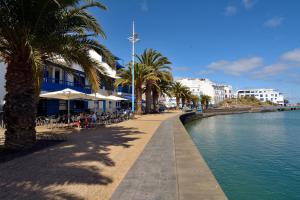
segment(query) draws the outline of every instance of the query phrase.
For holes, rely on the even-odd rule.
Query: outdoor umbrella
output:
[[[88,95],[93,98],[94,102],[94,112],[96,112],[96,105],[95,101],[98,100],[110,100],[108,97],[99,93],[93,93]]]
[[[67,88],[59,91],[44,93],[39,96],[43,98],[56,99],[67,100],[68,102],[68,125],[70,121],[70,100],[79,99],[94,100],[94,98],[89,95],[85,93],[84,93],[74,90]]]
[[[127,100],[129,99],[122,98],[117,96],[111,95],[107,97],[109,100],[116,101],[120,101]]]

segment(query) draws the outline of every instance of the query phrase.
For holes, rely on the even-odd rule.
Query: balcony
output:
[[[55,91],[62,90],[66,88],[68,88],[81,92],[87,93],[91,93],[91,86],[89,85],[82,85],[81,83],[77,82],[71,82],[63,80],[56,79],[54,78],[50,78],[44,77],[43,80],[42,90],[50,92]]]

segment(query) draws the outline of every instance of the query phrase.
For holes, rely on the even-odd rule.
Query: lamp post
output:
[[[135,92],[134,79],[135,81],[134,76],[134,70],[135,54],[135,43],[139,41],[140,39],[139,40],[138,35],[139,34],[135,33],[134,21],[133,20],[132,32],[132,36],[128,38],[129,40],[132,44],[132,112],[136,111],[135,110],[134,102],[135,100]]]

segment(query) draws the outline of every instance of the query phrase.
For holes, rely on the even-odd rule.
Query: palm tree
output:
[[[208,109],[208,106],[211,100],[211,97],[207,95],[202,95],[200,100],[203,111],[204,109]]]
[[[150,67],[137,63],[135,63],[134,68],[134,72],[135,84],[134,82],[135,90],[135,98],[137,103],[136,112],[138,114],[142,114],[142,102],[143,86],[146,81],[146,80],[150,79],[155,80],[155,78]],[[115,82],[115,87],[118,87],[119,85],[126,86],[130,86],[132,83],[132,67],[130,63],[128,69],[123,69],[119,70],[118,75],[122,78],[117,79]]]
[[[181,95],[182,103],[182,107],[184,107],[187,101],[188,104],[190,104],[191,96],[192,94],[190,90],[186,87],[184,87],[182,97]]]
[[[182,84],[178,82],[174,82],[172,85],[171,89],[171,93],[176,99],[176,109],[179,109],[180,100],[184,94],[184,93],[186,89],[186,87],[182,85]]]
[[[192,102],[194,107],[197,108],[200,100],[199,96],[195,95],[193,95],[191,96],[191,100]]]
[[[137,56],[138,62],[146,67],[148,67],[152,69],[153,75],[157,78],[155,79],[160,80],[160,78],[164,78],[165,75],[169,73],[171,68],[167,65],[171,64],[167,57],[165,57],[160,53],[155,50],[151,49],[147,49],[139,56]],[[145,112],[146,110],[146,114],[151,112],[151,106],[153,102],[152,97],[152,92],[153,86],[157,83],[153,80],[151,79],[147,79],[145,85],[146,106]]]
[[[92,50],[103,56],[110,65],[114,65],[114,59],[110,52],[102,45],[98,42],[96,36],[106,37],[101,27],[93,16],[87,12],[87,9],[94,7],[106,10],[104,5],[97,1],[63,0],[28,0],[24,1],[16,0],[0,0],[0,60],[7,64],[6,81],[6,91],[4,111],[4,121],[6,126],[5,137],[5,147],[9,149],[15,149],[28,148],[34,145],[36,139],[35,122],[39,92],[42,81],[42,75],[44,70],[44,66],[50,64],[67,69],[70,63],[74,63],[79,64],[84,70],[94,90],[98,89],[99,83],[99,78],[96,72],[101,64],[90,56],[89,51]]]
[[[155,83],[157,84],[154,84],[152,90],[153,108],[153,112],[158,112],[157,108],[158,102],[159,97],[162,96],[171,96],[171,86],[172,88],[173,78],[171,72],[165,71],[167,72],[163,73],[162,74],[159,78],[161,79]]]

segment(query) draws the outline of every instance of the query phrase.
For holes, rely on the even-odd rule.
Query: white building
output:
[[[263,102],[270,101],[276,104],[283,105],[284,105],[284,98],[283,94],[278,91],[274,89],[267,89],[261,88],[263,89],[252,89],[238,90],[237,93],[237,97],[254,97]]]
[[[214,83],[208,79],[200,78],[186,78],[177,80],[176,81],[181,83],[184,86],[188,88],[192,93],[193,94],[197,96],[207,95],[213,98],[211,103],[213,104],[215,103],[214,99],[215,95],[214,86],[213,88]]]
[[[77,64],[72,64],[70,68],[76,76],[73,75],[60,68],[53,66],[49,65],[45,67],[43,77],[43,84],[41,89],[41,93],[56,91],[68,88],[82,92],[87,93],[91,93],[92,91],[89,83],[82,67]],[[45,115],[54,115],[61,112],[67,110],[67,102],[63,100],[56,100],[40,99],[38,108],[39,112]],[[106,100],[96,102],[97,112],[113,112],[120,107],[120,101]],[[107,78],[112,82],[119,77],[116,76],[116,70],[110,67],[107,63],[103,62],[102,57],[94,51],[90,51],[91,57],[100,62],[106,72]],[[98,91],[101,94],[107,96],[114,95],[112,96],[128,95],[124,92],[122,87],[117,90],[112,86],[108,87],[108,85],[112,85],[112,84],[101,81],[101,85]],[[94,101],[81,101],[77,100],[75,101],[71,101],[71,108],[74,112],[81,111],[85,111],[85,109],[94,110]],[[6,64],[0,63],[1,70],[0,71],[0,102],[1,104],[6,92],[4,87],[5,83],[4,77],[6,72]],[[62,58],[60,62],[64,62]]]
[[[228,85],[220,84],[215,84],[213,85],[215,93],[214,97],[214,101],[216,105],[217,104],[225,100],[225,99],[229,99],[234,98],[234,96],[232,90],[232,86]]]
[[[229,99],[234,98],[234,93],[231,85],[224,85],[225,99]]]
[[[214,103],[217,104],[225,100],[225,86],[223,85],[215,84],[213,85],[214,91]]]
[[[212,98],[211,103],[212,104],[217,104],[224,100],[228,98],[232,98],[232,88],[230,85],[218,84],[215,83],[205,78],[186,78],[184,79],[180,79],[176,81],[180,82],[183,85],[189,88],[192,93],[193,94],[198,96],[207,95],[211,97]]]

